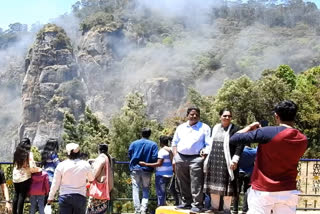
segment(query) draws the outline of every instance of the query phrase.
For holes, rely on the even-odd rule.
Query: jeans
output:
[[[31,178],[23,182],[19,183],[14,183],[15,195],[14,194],[13,205],[13,214],[23,214],[23,210],[25,198],[27,197],[27,192],[28,194],[31,183]]]
[[[132,188],[132,193],[135,210],[136,213],[144,212],[144,214],[147,210],[149,196],[149,192],[151,176],[151,172],[137,170],[131,172]],[[139,191],[141,187],[142,189],[142,200],[140,204],[140,202]]]
[[[155,179],[156,195],[157,193],[158,202],[158,206],[164,206],[166,202],[166,191],[169,184],[171,180],[171,177],[165,177],[160,175],[156,175]]]
[[[67,194],[63,195],[60,195],[59,198],[59,202],[60,214],[85,214],[86,210],[86,197],[82,195],[78,194]]]
[[[39,211],[40,214],[44,214],[44,205],[45,195],[31,195],[30,198],[30,214],[34,214],[36,213],[36,209],[38,205]]]

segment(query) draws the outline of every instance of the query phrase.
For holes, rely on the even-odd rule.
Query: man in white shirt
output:
[[[187,209],[191,208],[191,212],[198,213],[203,209],[203,182],[204,178],[203,171],[203,163],[210,147],[210,133],[211,131],[209,126],[199,121],[200,119],[200,109],[195,107],[187,109],[187,115],[188,121],[178,126],[172,141],[172,149],[174,157],[176,175],[182,198],[182,204],[176,207],[179,209]]]
[[[54,174],[52,185],[50,190],[48,200],[48,204],[51,204],[58,189],[59,189],[59,204],[60,214],[85,214],[86,210],[86,184],[88,180],[90,182],[94,180],[93,173],[91,167],[88,162],[79,159],[80,155],[80,148],[78,144],[72,143],[66,144],[66,148],[68,155],[68,159],[58,164]]]

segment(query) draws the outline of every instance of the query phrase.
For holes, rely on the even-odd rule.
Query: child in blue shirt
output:
[[[173,175],[173,171],[170,152],[165,147],[169,148],[168,147],[170,137],[166,136],[160,136],[160,146],[161,148],[158,153],[158,159],[156,163],[148,163],[141,161],[140,160],[139,165],[144,166],[152,167],[156,168],[156,178],[155,176],[156,191],[158,199],[158,206],[162,206],[165,205],[166,201],[166,190],[170,182]]]

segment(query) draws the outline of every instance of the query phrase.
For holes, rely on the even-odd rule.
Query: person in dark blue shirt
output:
[[[153,163],[157,162],[158,156],[158,149],[157,144],[149,139],[152,131],[148,128],[143,128],[141,132],[142,138],[131,143],[129,147],[128,155],[130,160],[129,168],[130,168],[132,184],[132,192],[134,205],[135,209],[135,213],[146,214],[147,210],[149,195],[149,191],[150,185],[151,175],[154,169],[154,168],[147,166],[143,166],[139,165],[139,160],[148,163]],[[142,200],[140,204],[139,191],[142,187]]]

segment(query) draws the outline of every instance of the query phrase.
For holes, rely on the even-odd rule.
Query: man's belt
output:
[[[179,154],[179,155],[187,157],[200,157],[200,154],[195,154],[191,155],[187,154],[183,154],[178,152]]]

